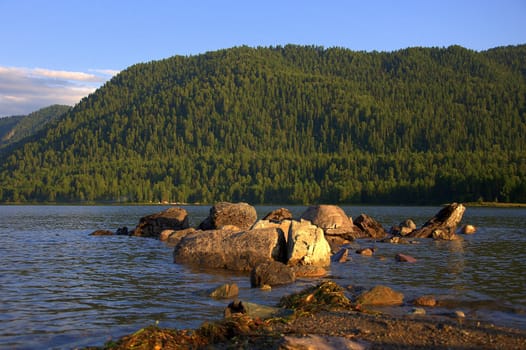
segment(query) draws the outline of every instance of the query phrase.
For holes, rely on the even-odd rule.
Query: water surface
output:
[[[162,211],[168,206],[0,206],[0,258],[0,348],[21,349],[64,348],[97,345],[158,322],[161,327],[196,328],[205,320],[221,318],[223,309],[230,301],[209,299],[204,292],[223,283],[234,282],[240,286],[240,299],[274,306],[282,295],[301,289],[317,281],[302,280],[293,285],[275,288],[270,293],[250,288],[249,278],[245,275],[213,271],[200,271],[172,263],[172,247],[153,239],[121,236],[88,236],[95,229],[116,229],[123,226],[133,228],[142,216]],[[332,264],[330,273],[340,285],[368,288],[380,283],[404,293],[407,301],[424,294],[433,294],[449,301],[451,309],[461,309],[470,317],[501,325],[526,329],[526,289],[523,275],[526,253],[526,209],[468,208],[462,222],[476,225],[479,229],[475,235],[467,236],[460,242],[438,242],[423,239],[417,245],[393,245],[360,240],[351,244],[352,260],[342,264]],[[352,217],[365,213],[375,218],[387,228],[411,217],[419,226],[439,211],[439,207],[350,207],[342,207]],[[186,206],[192,225],[198,225],[208,214],[209,206]],[[375,257],[363,257],[353,253],[354,248],[372,245],[378,249]],[[414,264],[395,263],[394,256],[399,252],[410,254],[419,260]],[[262,206],[257,208],[259,218],[277,207]],[[289,207],[293,213],[300,214],[306,207]]]

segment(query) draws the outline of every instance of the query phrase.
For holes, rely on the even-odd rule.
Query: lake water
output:
[[[158,322],[160,327],[196,328],[205,320],[220,319],[229,300],[215,300],[206,296],[206,291],[223,283],[234,282],[240,286],[239,299],[274,306],[282,295],[302,289],[318,282],[314,280],[302,280],[290,286],[272,288],[270,293],[250,288],[249,276],[215,271],[200,271],[172,263],[172,248],[157,240],[123,236],[89,236],[96,229],[134,228],[142,216],[165,210],[168,206],[0,206],[0,349],[14,349],[73,348],[104,343]],[[432,294],[450,301],[450,310],[463,310],[468,317],[504,326],[526,329],[526,289],[524,276],[526,256],[526,209],[468,208],[462,221],[479,227],[477,233],[455,242],[441,242],[425,239],[414,245],[398,245],[375,243],[378,253],[373,257],[361,257],[353,249],[374,244],[369,241],[352,242],[351,260],[343,264],[332,264],[330,273],[339,285],[369,288],[381,283],[404,293],[406,301],[425,294]],[[369,214],[387,228],[411,217],[419,226],[439,211],[440,207],[350,207],[342,207],[349,216],[355,217],[362,213]],[[198,225],[208,214],[210,206],[186,206],[192,226]],[[396,263],[393,256],[401,251],[418,259],[416,264]],[[256,206],[260,218],[278,206]],[[295,215],[301,214],[305,208],[288,206]],[[433,309],[429,313],[449,312],[442,309]]]

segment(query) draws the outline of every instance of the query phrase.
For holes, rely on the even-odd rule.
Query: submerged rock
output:
[[[363,305],[380,306],[401,305],[403,302],[404,296],[402,293],[394,291],[395,290],[385,286],[379,285],[374,287],[370,290],[366,291],[359,295],[356,301],[359,304]]]
[[[269,262],[264,262],[255,267],[251,272],[250,281],[251,279],[251,285],[253,288],[260,287],[264,285],[268,285],[272,286],[292,283],[295,281],[296,277],[295,273],[292,268],[280,262],[274,261],[267,261]]]
[[[236,283],[231,283],[233,284],[225,284],[218,287],[212,291],[209,295],[210,297],[218,299],[230,299],[236,297],[239,293],[239,289]]]
[[[113,235],[115,234],[111,231],[107,230],[97,230],[89,234],[92,236],[106,236]]]

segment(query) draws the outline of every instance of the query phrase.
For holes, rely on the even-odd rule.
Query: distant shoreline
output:
[[[504,208],[526,208],[526,203],[520,203],[500,202],[467,202],[462,204],[466,205],[464,206],[471,207],[485,207]]]

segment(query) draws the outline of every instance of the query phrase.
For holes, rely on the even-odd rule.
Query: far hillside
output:
[[[71,106],[59,105],[51,105],[51,106],[40,109],[25,116],[15,116],[3,118],[0,118],[0,148],[10,145],[36,133],[44,128],[49,122],[58,118],[71,109]]]

